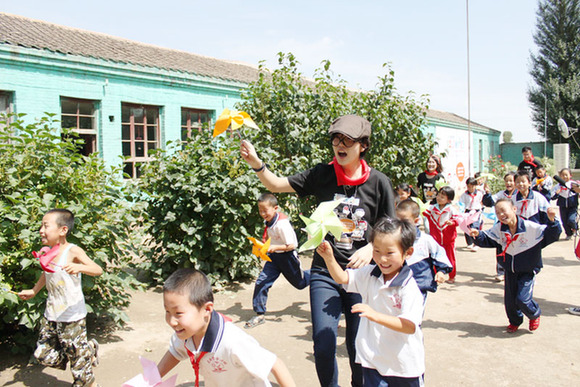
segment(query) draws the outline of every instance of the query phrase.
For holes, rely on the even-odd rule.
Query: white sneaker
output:
[[[472,246],[468,249],[472,252],[477,252],[479,250],[479,246],[474,245],[470,245]]]
[[[569,307],[571,308],[567,308],[568,312],[571,314],[575,315],[580,316],[580,307]]]
[[[500,282],[504,281],[504,275],[496,275],[495,278],[494,278],[496,282]]]

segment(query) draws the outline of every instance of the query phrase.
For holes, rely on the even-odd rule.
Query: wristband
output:
[[[252,168],[254,172],[258,173],[263,171],[267,166],[266,163],[262,162],[262,163],[261,167],[256,169],[257,168]]]

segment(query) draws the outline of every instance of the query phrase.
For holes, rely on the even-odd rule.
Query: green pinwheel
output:
[[[341,200],[331,201],[321,202],[319,205],[310,217],[300,216],[306,225],[305,230],[311,238],[300,247],[299,252],[302,252],[311,249],[317,248],[322,242],[329,231],[338,241],[341,237],[343,227],[342,223],[334,211],[334,210],[341,202]]]

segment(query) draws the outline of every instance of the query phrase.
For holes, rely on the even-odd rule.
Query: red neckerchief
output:
[[[534,163],[534,157],[532,154],[530,161],[526,160],[522,160],[526,163],[534,167],[535,169],[537,166],[538,165]]]
[[[506,232],[504,234],[506,238],[506,246],[502,253],[497,255],[499,257],[503,257],[503,262],[505,262],[505,255],[507,250],[511,243],[516,241],[518,239],[519,235],[520,234],[516,234],[513,238],[511,234],[512,233]]]
[[[362,169],[360,178],[354,179],[347,177],[342,166],[339,165],[335,156],[333,160],[330,164],[333,165],[337,179],[337,185],[340,186],[346,185],[351,186],[356,186],[362,184],[368,180],[370,173],[370,168],[364,159],[361,159],[360,161]]]
[[[432,171],[434,172],[428,172],[430,171],[426,170],[424,172],[428,177],[432,177],[438,175],[438,174],[437,170]]]
[[[520,216],[525,217],[524,213],[525,214],[527,210],[530,199],[526,198],[530,196],[531,192],[531,190],[529,190],[527,197],[522,199],[522,206],[520,212]],[[522,196],[523,198],[523,193]]]
[[[471,198],[469,206],[470,207],[465,209],[467,210],[468,209],[470,210],[472,208],[475,198],[477,195],[477,191],[473,192],[475,193],[469,193],[467,190],[466,192]]]
[[[195,355],[185,346],[185,342],[184,341],[184,346],[188,354],[189,358],[195,373],[195,387],[199,387],[199,373],[200,363],[202,359],[208,352],[200,352],[200,356],[196,359]],[[232,321],[230,318],[225,316],[220,313],[221,316],[227,321]]]
[[[518,190],[514,189],[511,194],[508,194],[508,190],[505,190],[504,193],[505,197],[509,199],[511,199],[512,196],[518,192],[516,191]]]

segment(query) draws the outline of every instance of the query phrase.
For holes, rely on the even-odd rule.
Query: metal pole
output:
[[[547,97],[544,93],[545,105],[544,126],[544,134],[545,138],[544,145],[544,157],[547,157]]]
[[[469,39],[469,2],[470,1],[466,0],[466,9],[467,47],[467,96],[468,118],[468,170],[469,176],[473,175],[471,159],[472,157],[472,133],[471,129],[470,100],[470,62]]]

